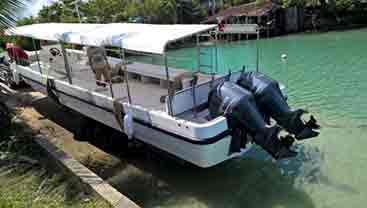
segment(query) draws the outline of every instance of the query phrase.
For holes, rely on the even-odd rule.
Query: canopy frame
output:
[[[172,43],[195,35],[196,34],[211,30],[218,26],[214,24],[210,25],[161,25],[145,24],[123,23],[97,24],[58,23],[45,23],[22,26],[6,30],[4,34],[18,36],[29,37],[35,39],[59,42],[61,40],[66,43],[75,44],[79,44],[89,46],[105,46],[122,47],[125,51],[140,52],[147,54],[154,54],[164,56],[168,45]]]
[[[90,31],[79,30],[74,27],[75,31],[60,33],[52,33],[57,36],[48,35],[48,31],[34,35],[17,31],[13,32],[8,30],[6,32],[7,35],[13,35],[27,37],[34,39],[53,41],[59,42],[61,45],[65,64],[65,68],[70,84],[72,84],[72,79],[68,59],[64,45],[66,43],[101,47],[110,46],[120,48],[121,67],[126,71],[126,58],[125,53],[141,54],[147,56],[153,56],[158,55],[164,59],[167,87],[168,88],[166,100],[166,106],[169,115],[172,115],[172,107],[173,91],[172,86],[170,83],[170,75],[168,63],[168,53],[167,55],[168,46],[173,43],[190,37],[196,37],[196,41],[198,49],[198,67],[194,73],[200,73],[200,34],[207,33],[214,36],[215,48],[214,55],[216,64],[212,63],[216,69],[212,68],[210,73],[212,76],[212,84],[215,78],[213,70],[218,71],[218,53],[217,48],[218,34],[223,33],[218,29],[218,25],[192,25],[198,27],[190,32],[190,27],[184,28],[186,26],[176,26],[177,28],[173,25],[171,29],[171,34],[165,36],[168,38],[162,42],[162,39],[158,39],[159,43],[155,51],[150,49],[152,48],[138,50],[138,47],[134,48],[138,44],[133,47],[129,47],[124,41],[126,37],[124,33],[113,36],[113,34],[109,35],[93,36],[93,26],[96,30],[100,25],[103,29],[103,24],[92,24]],[[129,104],[133,103],[131,96],[127,76],[125,76]],[[195,97],[196,83],[192,88],[193,92],[194,112],[196,118],[196,102]],[[85,37],[89,34],[97,40],[95,44],[87,38],[85,43],[83,37]],[[256,70],[258,70],[259,64],[259,49],[257,46],[257,51]],[[257,26],[256,29],[257,39],[259,39],[259,32]],[[249,31],[236,31],[243,34],[247,34]],[[180,27],[185,33],[180,35]],[[154,28],[155,32],[160,29],[158,25],[157,28]],[[110,88],[113,97],[112,82]],[[50,38],[41,38],[42,35]],[[168,26],[162,32],[167,31]],[[87,25],[85,24],[75,24],[77,25]],[[138,26],[143,24],[134,24]],[[108,40],[109,36],[112,40]]]

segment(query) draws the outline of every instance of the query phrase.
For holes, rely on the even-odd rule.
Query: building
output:
[[[219,12],[214,15],[208,17],[203,23],[219,23],[219,21],[223,21],[226,24],[258,24],[263,32],[265,32],[269,35],[274,34],[276,35],[284,31],[284,16],[280,6],[270,0],[265,0],[261,3],[254,2],[240,5],[228,8]]]

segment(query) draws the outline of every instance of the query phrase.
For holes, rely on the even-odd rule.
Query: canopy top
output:
[[[146,53],[160,54],[164,54],[167,45],[172,42],[188,37],[192,36],[199,33],[208,31],[217,27],[217,25],[162,25],[145,24],[125,23],[95,24],[63,23],[45,23],[39,24],[28,25],[6,30],[6,35],[22,36],[36,39],[52,41],[62,41],[67,43],[94,46],[111,46],[120,47],[128,50]]]

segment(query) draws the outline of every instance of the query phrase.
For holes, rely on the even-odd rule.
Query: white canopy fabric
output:
[[[59,41],[61,40],[67,43],[96,46],[101,46],[103,45],[121,47],[127,50],[149,53],[162,54],[165,52],[166,45],[172,42],[194,35],[198,33],[208,31],[218,26],[216,25],[164,25],[142,24],[122,23],[100,24],[87,24],[65,23],[45,23],[43,24],[36,24],[18,27],[6,31],[6,35],[12,35],[30,37],[36,39],[54,41]]]

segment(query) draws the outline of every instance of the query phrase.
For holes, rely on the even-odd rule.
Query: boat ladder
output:
[[[197,71],[202,73],[209,74],[213,74],[214,72],[215,65],[214,64],[215,55],[214,53],[216,50],[215,46],[207,43],[209,42],[200,43],[200,41],[197,45],[198,53],[198,69]]]

